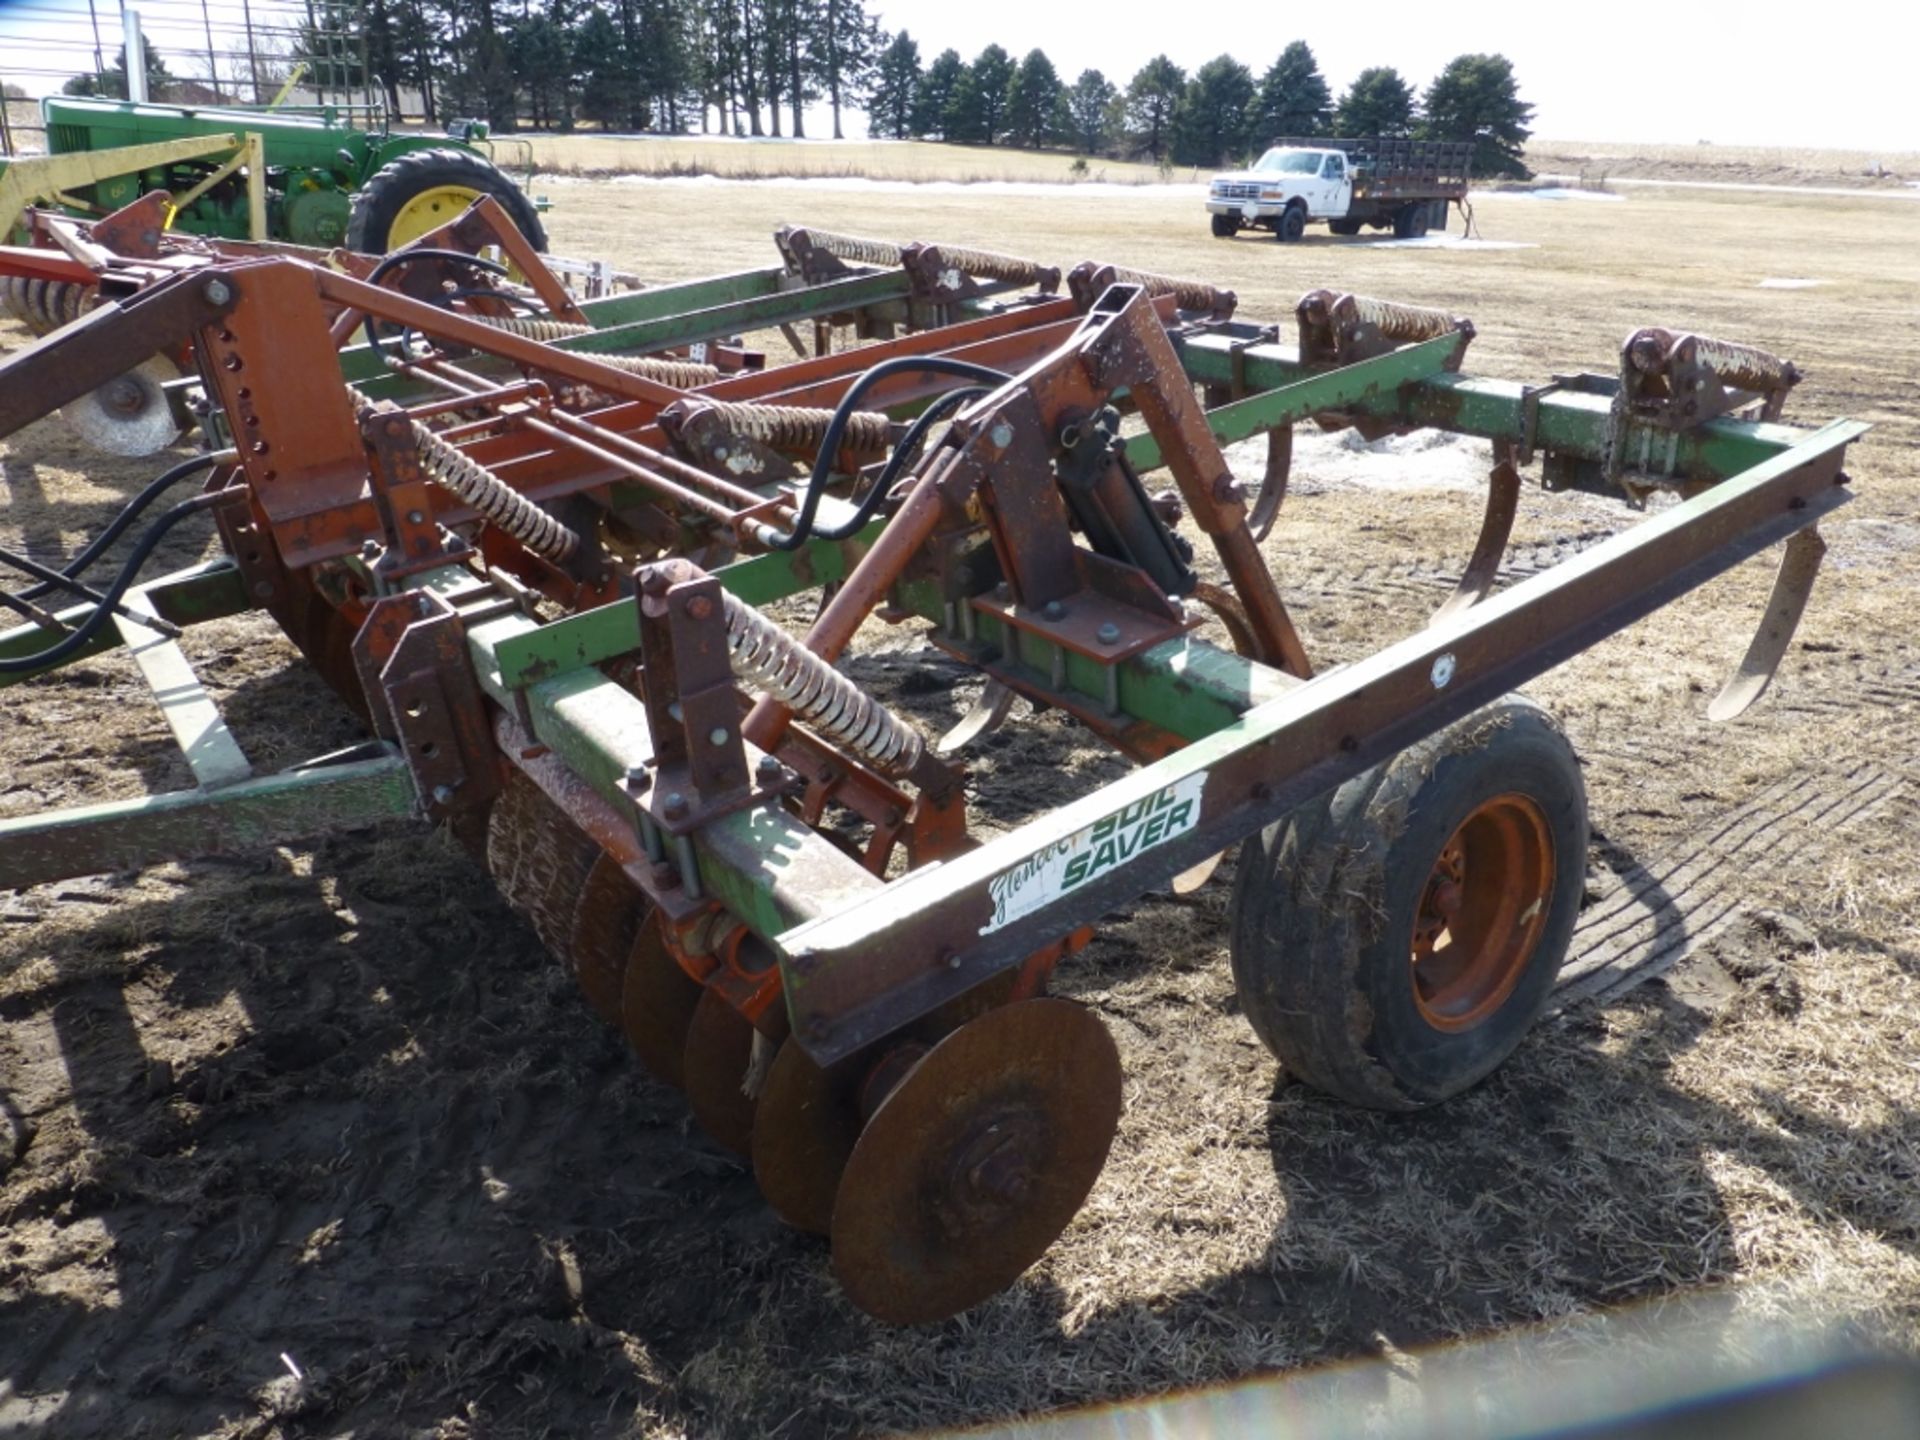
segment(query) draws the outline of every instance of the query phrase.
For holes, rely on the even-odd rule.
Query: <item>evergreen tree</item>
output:
[[[1521,158],[1534,108],[1520,100],[1511,62],[1499,54],[1466,54],[1455,58],[1429,86],[1423,101],[1425,116],[1421,132],[1432,139],[1474,141],[1473,173],[1528,178],[1531,173]]]
[[[873,85],[869,97],[870,129],[881,138],[906,139],[915,134],[916,98],[923,79],[917,43],[904,30],[893,36],[881,53],[874,69]]]
[[[1261,79],[1259,89],[1249,111],[1249,140],[1254,148],[1262,148],[1281,136],[1314,137],[1324,133],[1332,103],[1331,93],[1309,46],[1301,40],[1290,43]]]
[[[564,23],[564,9],[557,15],[534,13],[509,28],[508,45],[512,71],[524,97],[530,123],[537,128],[573,129],[572,105],[573,33]]]
[[[621,30],[607,10],[596,4],[588,13],[580,25],[576,40],[576,52],[580,59],[580,112],[583,117],[609,127],[617,127],[626,123],[628,115],[628,94],[632,69]]]
[[[128,71],[126,47],[122,45],[112,65],[106,71],[88,72],[71,77],[63,85],[61,93],[76,96],[96,96],[118,99],[128,99]],[[175,80],[142,28],[141,32],[149,97],[155,99],[161,98],[166,87]]]
[[[1107,148],[1116,133],[1119,96],[1117,88],[1097,69],[1084,70],[1065,94],[1066,126],[1073,144],[1084,155],[1097,155]]]
[[[1408,136],[1412,131],[1414,116],[1413,93],[1405,80],[1392,67],[1372,67],[1362,71],[1339,102],[1335,118],[1335,128],[1342,137],[1384,136]]]
[[[1009,144],[1038,149],[1054,139],[1064,87],[1050,59],[1037,47],[1027,54],[1014,74],[1008,92],[1006,126]]]
[[[944,125],[946,140],[994,146],[1005,134],[1007,102],[1015,66],[1008,53],[998,44],[989,44],[966,70],[955,87],[947,108]]]
[[[1226,159],[1239,157],[1246,147],[1247,116],[1256,91],[1251,70],[1225,53],[1199,67],[1188,84],[1174,115],[1172,154],[1177,163],[1201,166],[1218,166]]]
[[[916,90],[913,130],[918,135],[938,134],[950,139],[946,129],[948,111],[967,68],[958,51],[950,48],[938,54],[927,68]]]
[[[883,33],[864,9],[861,0],[821,0],[817,8],[817,28],[811,40],[811,58],[829,103],[834,140],[843,138],[842,107],[867,93],[882,46]]]
[[[1174,111],[1184,92],[1186,76],[1183,70],[1162,53],[1143,65],[1130,82],[1125,97],[1125,118],[1136,150],[1158,161],[1166,154]]]

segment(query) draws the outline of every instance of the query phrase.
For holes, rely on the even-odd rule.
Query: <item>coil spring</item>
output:
[[[476,314],[468,317],[508,333],[546,343],[565,338],[591,333],[594,327],[590,325],[563,321],[547,317],[525,316],[497,316]]]
[[[420,421],[412,421],[412,431],[425,473],[536,553],[560,565],[571,559],[581,546],[578,534],[545,512]]]
[[[776,449],[816,450],[823,444],[834,413],[826,409],[732,402],[708,401],[703,406],[736,434]],[[891,440],[891,422],[884,413],[855,410],[850,416],[841,444],[859,454],[886,450]]]
[[[562,565],[576,554],[581,543],[578,534],[542,510],[422,422],[414,419],[410,424],[424,473],[537,554]],[[375,411],[374,403],[357,387],[347,386],[348,394],[363,419]]]
[[[757,611],[730,594],[723,594],[732,669],[750,684],[782,703],[804,722],[885,769],[901,772],[910,771],[922,758],[924,743],[921,735],[823,659]]]
[[[1045,266],[1033,260],[987,251],[941,245],[939,249],[941,260],[969,275],[1012,284],[1039,283],[1050,279],[1054,284],[1058,283],[1059,273],[1057,268]]]
[[[881,267],[899,266],[902,258],[902,247],[891,242],[862,237],[808,229],[804,232],[815,248],[840,259]]]
[[[1107,267],[1111,272],[1112,282],[1142,286],[1150,296],[1173,295],[1182,310],[1231,313],[1237,303],[1236,293],[1198,281],[1117,267]]]
[[[611,355],[592,355],[593,359],[631,374],[654,380],[678,389],[689,390],[714,383],[722,377],[718,367],[707,363],[663,357]]]
[[[1350,304],[1356,319],[1377,328],[1385,338],[1403,342],[1431,339],[1455,332],[1460,327],[1457,318],[1442,310],[1414,306],[1357,295],[1344,295],[1335,304],[1336,311]]]

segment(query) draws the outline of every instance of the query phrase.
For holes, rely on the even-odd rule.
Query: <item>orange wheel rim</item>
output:
[[[1526,795],[1510,793],[1490,798],[1469,814],[1442,848],[1421,891],[1411,934],[1411,975],[1415,1004],[1425,1022],[1439,1030],[1458,1033],[1479,1025],[1508,1000],[1524,974],[1545,929],[1556,870],[1550,830],[1542,809]]]

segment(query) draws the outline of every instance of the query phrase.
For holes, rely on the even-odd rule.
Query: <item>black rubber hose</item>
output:
[[[219,463],[237,459],[236,451],[224,450],[191,458],[170,468],[151,482],[72,560],[59,572],[71,580],[84,574],[105,550],[156,500],[174,485]],[[60,587],[49,581],[38,584],[21,593],[21,598],[36,601]]]
[[[904,356],[885,361],[861,374],[838,403],[816,457],[792,532],[767,539],[768,548],[780,551],[794,551],[813,537],[815,515],[852,416],[865,392],[879,381],[901,373],[949,375],[969,380],[1003,383],[1011,378],[1007,373],[987,367],[946,357]],[[844,534],[829,538],[847,538]]]
[[[132,585],[140,570],[165,536],[176,524],[192,515],[210,508],[225,497],[226,491],[197,496],[173,507],[152,524],[142,535],[98,605],[79,627],[47,649],[28,656],[9,659],[0,657],[0,675],[25,673],[60,663],[87,645],[113,614],[113,609]]]
[[[415,260],[432,258],[465,264],[502,277],[507,277],[511,274],[507,267],[481,257],[457,251],[430,248],[398,251],[382,260],[367,277],[367,284],[377,285],[384,276],[401,265]],[[388,368],[393,368],[393,362],[383,342],[376,333],[374,316],[366,315],[364,323],[364,331],[367,342]]]
[[[816,538],[833,541],[851,538],[865,526],[882,504],[901,473],[912,460],[932,427],[952,411],[968,400],[990,393],[987,386],[966,386],[940,395],[918,416],[889,457],[875,483],[861,499],[853,516],[838,527],[823,529],[816,527],[814,534]]]

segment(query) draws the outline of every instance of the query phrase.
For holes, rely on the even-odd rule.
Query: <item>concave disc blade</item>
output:
[[[695,1118],[717,1144],[744,1157],[749,1156],[757,1102],[742,1091],[752,1054],[754,1029],[717,991],[703,991],[688,1030],[683,1062],[683,1087]]]
[[[645,895],[634,885],[619,862],[605,852],[600,852],[587,874],[575,908],[569,946],[575,977],[592,1009],[609,1024],[620,1025],[625,971],[636,937],[650,907]]]
[[[860,1133],[857,1093],[859,1079],[868,1067],[858,1064],[822,1069],[790,1038],[782,1044],[770,1068],[753,1120],[752,1155],[756,1180],[770,1207],[788,1224],[800,1230],[823,1235],[830,1233],[834,1204],[842,1174]]]
[[[182,431],[170,410],[162,386],[180,375],[177,367],[164,357],[154,356],[61,408],[62,417],[88,446],[110,454],[132,457],[147,456],[169,446]]]
[[[682,970],[664,944],[657,912],[643,921],[627,959],[622,984],[621,1029],[640,1061],[655,1078],[677,1087],[682,1086],[687,1036],[703,992],[701,985]]]
[[[831,1229],[834,1267],[848,1298],[872,1315],[894,1324],[924,1324],[962,1312],[1008,1286],[1043,1254],[1076,1213],[1104,1164],[1120,1113],[1121,1072],[1114,1042],[1097,1016],[1070,1001],[1043,997],[1010,1004],[971,1021],[938,1043],[877,1109],[853,1150],[836,1197]]]

